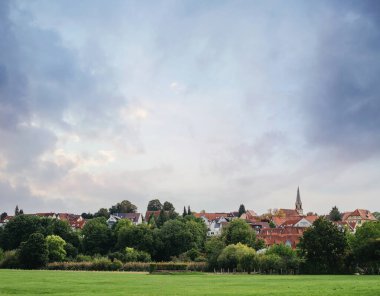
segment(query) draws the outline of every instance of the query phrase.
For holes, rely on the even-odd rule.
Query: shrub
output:
[[[20,268],[19,254],[18,253],[16,250],[12,250],[10,251],[5,251],[3,254],[3,258],[0,262],[0,268],[15,269]]]
[[[79,262],[91,262],[93,260],[91,256],[87,255],[80,254],[76,257],[76,261]]]
[[[46,268],[50,270],[75,270],[108,271],[123,271],[152,272],[157,270],[174,271],[207,271],[207,264],[203,262],[199,263],[191,262],[193,263],[183,263],[163,262],[157,263],[135,262],[128,262],[124,264],[120,261],[116,259],[112,261],[106,258],[102,258],[100,259],[96,259],[92,262],[57,262],[49,263]]]
[[[147,252],[141,251],[136,250],[132,248],[127,247],[125,248],[125,252],[124,259],[125,257],[125,262],[150,262],[151,260],[151,256]]]
[[[207,269],[207,264],[204,262],[185,262],[180,263],[174,262],[160,262],[158,263],[151,263],[149,266],[149,270],[150,272],[161,271],[206,271]]]

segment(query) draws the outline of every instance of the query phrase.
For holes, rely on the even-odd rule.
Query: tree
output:
[[[272,228],[276,228],[276,224],[272,221],[269,222],[269,227]]]
[[[188,207],[187,215],[188,213],[188,215],[192,215],[192,213],[189,205]]]
[[[33,233],[26,242],[21,243],[20,248],[20,258],[21,264],[27,268],[34,269],[42,267],[46,265],[48,261],[48,247],[43,235],[40,233]]]
[[[170,219],[169,218],[167,214],[164,210],[161,210],[157,219],[156,222],[157,227],[159,227],[163,226],[166,221]]]
[[[137,209],[137,207],[129,201],[127,200],[123,200],[122,202],[118,203],[110,208],[109,211],[110,214],[119,213],[135,213]]]
[[[133,225],[131,221],[132,220],[126,219],[121,219],[117,221],[117,222],[114,226],[113,231],[116,237],[118,237],[119,234],[122,229],[131,227]]]
[[[3,246],[2,247],[6,250],[10,250],[18,248],[21,242],[27,241],[31,234],[38,232],[43,234],[45,230],[41,223],[42,220],[38,216],[21,215],[17,215],[12,219],[5,225],[3,235],[2,242]]]
[[[320,217],[314,222],[312,227],[308,228],[304,233],[300,240],[299,247],[301,255],[305,258],[304,271],[310,273],[337,273],[342,271],[345,254],[348,248],[348,244],[346,234],[338,229],[337,226],[322,217]]]
[[[94,218],[94,215],[90,213],[82,213],[81,215],[83,219],[90,219]]]
[[[226,246],[223,239],[219,236],[214,236],[207,240],[205,244],[205,248],[207,261],[210,269],[212,270],[213,269],[218,268],[218,261],[217,261],[219,256],[222,251]]]
[[[18,216],[20,213],[18,205],[16,205],[15,210],[15,216]]]
[[[105,217],[107,220],[110,216],[110,215],[109,211],[105,208],[100,208],[94,215],[95,219],[97,217]]]
[[[243,204],[241,204],[238,211],[239,213],[239,217],[242,217],[240,216],[246,212],[245,207]]]
[[[222,237],[223,237],[226,244],[227,245],[240,243],[248,245],[248,246],[256,248],[257,247],[256,242],[256,234],[254,230],[245,221],[240,219],[236,219],[229,223],[226,228],[223,229]]]
[[[45,238],[47,244],[49,261],[52,262],[59,262],[64,260],[66,256],[66,251],[65,249],[66,243],[60,236],[54,235],[50,235]]]
[[[169,260],[171,256],[176,256],[189,250],[195,245],[191,243],[195,240],[193,235],[185,221],[177,219],[167,221],[157,232],[158,236],[157,239],[159,240],[158,243],[160,247],[156,252],[156,259],[161,260]]]
[[[366,273],[371,274],[369,273],[375,274],[379,272],[380,266],[380,221],[370,221],[372,222],[367,222],[357,229],[353,237],[350,242],[352,249],[355,263]]]
[[[226,269],[235,270],[233,269],[238,269],[238,271],[247,271],[249,274],[257,266],[256,253],[254,249],[249,247],[246,245],[239,243],[237,244],[233,244],[229,245],[223,249],[219,256],[217,260],[220,267]]]
[[[331,210],[329,214],[329,220],[332,221],[341,221],[342,215],[339,211],[337,207],[335,205]]]
[[[148,226],[149,225],[153,228],[157,227],[157,224],[156,223],[154,214],[152,213],[149,218],[148,222]]]
[[[58,220],[58,219],[57,219],[44,218],[40,220],[44,220],[48,223],[44,232],[45,236],[52,235],[56,235],[61,237],[65,242],[70,243],[75,247],[78,248],[80,247],[80,239],[79,234],[78,232],[73,230],[67,221]]]
[[[162,205],[160,201],[158,200],[160,199],[156,199],[149,201],[147,208],[147,211],[158,211],[162,210]]]
[[[9,215],[5,212],[3,212],[0,217],[0,220],[3,220]]]
[[[374,217],[379,221],[380,221],[380,212],[373,212]]]
[[[23,209],[20,209],[19,214],[21,215],[25,214],[24,213]]]
[[[283,244],[275,244],[269,248],[265,254],[266,255],[274,254],[279,256],[282,260],[281,265],[282,268],[287,270],[288,272],[291,271],[294,273],[298,270],[300,262],[300,260],[297,255],[296,251],[294,250],[290,247]]]
[[[151,254],[154,252],[155,246],[154,242],[153,231],[148,225],[144,224],[137,225],[132,225],[128,227],[121,228],[117,236],[117,247],[120,251],[128,247],[147,252]]]
[[[189,214],[187,212],[186,209],[186,208],[184,205],[184,208],[182,216],[184,217]]]
[[[167,201],[165,201],[162,208],[164,211],[173,212],[175,211],[175,209],[172,203],[171,203]]]
[[[111,247],[111,231],[108,227],[105,217],[99,217],[90,220],[85,224],[82,231],[83,239],[83,245],[85,253],[90,255],[99,254],[106,254]]]

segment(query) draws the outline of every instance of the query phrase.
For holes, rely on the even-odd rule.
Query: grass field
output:
[[[114,295],[250,295],[290,295],[294,296],[317,295],[366,295],[371,296],[380,295],[380,276],[289,276],[239,275],[223,275],[203,274],[185,275],[181,274],[173,275],[155,275],[132,273],[50,271],[49,271],[0,270],[0,295]]]

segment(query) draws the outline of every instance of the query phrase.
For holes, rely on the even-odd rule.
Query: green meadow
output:
[[[44,271],[0,270],[0,295],[123,295],[259,295],[290,295],[294,296],[317,295],[380,295],[380,276],[358,276],[348,275],[326,276],[317,276],[241,275],[220,275],[201,273],[197,274],[153,275],[142,273],[111,272]]]

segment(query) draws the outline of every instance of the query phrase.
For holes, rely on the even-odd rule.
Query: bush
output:
[[[120,261],[116,259],[112,261],[106,258],[99,258],[101,259],[96,259],[92,262],[57,262],[49,263],[46,268],[50,270],[78,270],[82,271],[86,270],[91,271],[121,271],[152,272],[157,270],[162,271],[197,271],[201,272],[207,270],[207,264],[203,262],[199,263],[191,262],[193,263],[183,263],[163,262],[157,263],[135,262],[128,262],[124,264]]]
[[[76,261],[79,262],[90,262],[94,259],[91,256],[87,255],[80,254],[76,257]]]
[[[125,262],[125,254],[124,254],[120,252],[112,252],[114,253],[110,253],[108,256],[108,258],[112,261],[116,259],[121,261],[124,262]]]
[[[19,255],[17,251],[15,250],[10,250],[12,251],[7,251],[3,253],[3,258],[0,262],[0,268],[15,269],[17,269],[21,267],[19,259]]]
[[[224,248],[218,257],[217,262],[220,267],[224,269],[229,269],[233,270],[237,269],[239,271],[246,271],[249,273],[254,270],[257,265],[257,259],[255,250],[252,248],[240,243],[236,244],[231,244]]]
[[[184,262],[180,263],[172,262],[160,262],[158,263],[151,263],[149,267],[149,271],[151,272],[160,271],[206,271],[207,269],[207,264],[204,262]]]
[[[127,247],[125,248],[125,252],[124,259],[125,257],[125,262],[150,262],[151,260],[151,256],[147,252],[141,251],[136,250],[132,248]]]
[[[147,272],[150,271],[150,263],[142,262],[127,262],[122,266],[122,270],[125,271]]]

